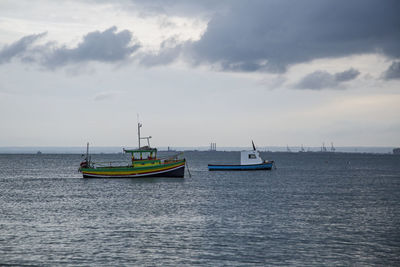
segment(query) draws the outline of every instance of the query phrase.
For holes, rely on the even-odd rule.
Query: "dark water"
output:
[[[262,153],[263,157],[277,161],[277,169],[272,171],[244,172],[207,172],[207,163],[234,163],[240,157],[238,152],[192,152],[186,154],[192,176],[184,179],[174,178],[120,179],[82,179],[77,170],[81,157],[77,155],[0,155],[0,265],[29,265],[52,266],[58,265],[133,266],[153,265],[162,266],[238,266],[293,265],[308,266],[315,265],[398,266],[400,262],[400,157],[392,155],[312,153]],[[120,155],[96,155],[99,160],[118,160]]]

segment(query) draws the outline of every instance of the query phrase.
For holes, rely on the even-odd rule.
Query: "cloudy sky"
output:
[[[249,146],[251,138],[260,146],[316,146],[332,142],[337,146],[400,146],[400,4],[399,0],[280,0],[220,1],[160,0],[138,1],[132,0],[104,1],[0,0],[0,146],[80,146],[89,141],[96,146],[136,146],[137,113],[143,123],[142,134],[153,136],[152,144],[156,146],[206,146],[211,142],[216,142],[218,146]]]

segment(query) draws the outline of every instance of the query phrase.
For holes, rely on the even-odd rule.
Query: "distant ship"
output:
[[[400,154],[400,148],[394,148],[393,150],[393,154]]]
[[[83,175],[84,178],[125,178],[148,177],[178,177],[183,178],[186,161],[185,158],[181,159],[178,159],[178,155],[172,156],[165,159],[161,159],[157,158],[157,148],[151,148],[149,140],[152,136],[146,137],[141,137],[140,134],[141,123],[138,123],[138,135],[139,145],[137,149],[123,149],[123,152],[131,154],[131,163],[126,165],[121,165],[113,166],[112,163],[97,163],[91,161],[89,153],[89,144],[87,144],[87,151],[85,160],[81,162],[79,170]],[[148,146],[140,146],[140,139],[146,139],[148,143]]]
[[[303,144],[302,144],[300,149],[299,152],[305,152],[305,148],[304,150]]]
[[[226,165],[212,164],[208,164],[209,171],[243,171],[264,170],[271,170],[274,164],[274,161],[268,161],[264,160],[260,157],[259,153],[256,149],[253,141],[252,140],[253,150],[241,151],[241,159],[240,164],[234,165]]]

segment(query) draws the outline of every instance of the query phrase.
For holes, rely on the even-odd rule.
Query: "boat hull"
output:
[[[259,164],[243,165],[224,165],[208,164],[208,170],[211,171],[247,171],[266,170],[271,170],[273,166],[274,162],[272,161],[271,161]]]
[[[173,177],[184,178],[185,160],[170,164],[163,164],[156,166],[138,168],[127,166],[129,167],[110,167],[88,168],[83,168],[80,170],[82,173],[84,178],[130,178],[153,177]]]

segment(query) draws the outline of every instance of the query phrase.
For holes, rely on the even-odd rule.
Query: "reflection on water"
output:
[[[277,169],[272,171],[242,172],[207,172],[207,163],[234,163],[239,161],[239,152],[191,152],[186,154],[192,177],[181,178],[109,179],[82,179],[77,170],[81,157],[77,155],[0,155],[0,264],[23,265],[174,265],[204,265],[208,266],[239,265],[395,265],[400,261],[400,158],[392,155],[311,153],[262,153],[263,158],[276,160]],[[121,155],[94,155],[102,161],[119,160]]]

